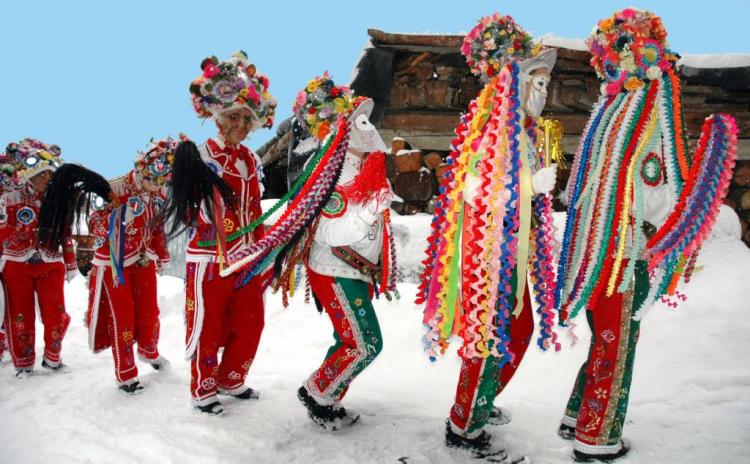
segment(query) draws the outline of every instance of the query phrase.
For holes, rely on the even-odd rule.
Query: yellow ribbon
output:
[[[614,293],[615,286],[622,263],[626,243],[627,233],[629,229],[630,210],[633,198],[633,184],[635,172],[644,155],[653,135],[658,117],[658,106],[654,105],[649,117],[645,132],[639,141],[636,150],[636,154],[632,159],[627,169],[625,195],[623,203],[622,218],[619,231],[618,246],[612,272],[608,284],[606,296],[609,297]]]
[[[521,167],[519,176],[520,188],[519,208],[520,212],[520,226],[518,234],[518,246],[516,268],[517,278],[516,305],[512,315],[517,318],[521,313],[523,309],[523,302],[526,286],[526,278],[528,266],[529,248],[530,235],[532,211],[531,207],[532,191],[531,175],[528,157],[529,144],[527,139],[522,143],[521,160]],[[526,133],[521,136],[526,139]]]

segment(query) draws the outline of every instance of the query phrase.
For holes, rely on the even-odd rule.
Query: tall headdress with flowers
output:
[[[185,136],[181,134],[179,140],[176,140],[171,137],[155,141],[151,139],[149,149],[138,152],[134,164],[134,169],[141,178],[151,182],[156,185],[162,186],[168,184],[171,178],[171,172],[176,150],[180,142],[187,140]]]
[[[14,189],[18,185],[15,178],[15,168],[5,151],[0,154],[0,194]]]
[[[628,7],[599,22],[587,43],[592,54],[591,64],[603,82],[600,97],[583,132],[572,169],[568,195],[569,208],[558,271],[558,286],[554,300],[564,319],[572,317],[602,293],[611,294],[628,290],[638,259],[646,259],[653,276],[651,290],[643,305],[648,305],[657,298],[674,292],[681,277],[688,279],[701,243],[714,223],[722,199],[726,193],[736,155],[737,128],[733,117],[725,114],[711,115],[705,120],[697,151],[691,157],[688,150],[679,79],[675,71],[676,54],[667,48],[667,34],[660,18],[651,12]],[[663,185],[670,191],[672,214],[650,239],[644,235],[644,191],[648,186]]]
[[[293,105],[293,112],[299,124],[314,138],[321,141],[330,133],[339,115],[345,115],[353,110],[354,104],[354,97],[348,86],[336,86],[334,82],[330,77],[327,71],[321,76],[317,76],[309,81],[305,88],[299,91]]]
[[[50,171],[54,172],[62,163],[61,158],[61,150],[59,146],[45,143],[35,139],[29,138],[25,138],[18,142],[10,143],[6,148],[7,159],[14,168],[15,174],[20,182],[27,180],[44,171]]]
[[[201,118],[215,118],[225,112],[240,108],[246,108],[251,111],[256,121],[253,129],[264,128],[270,128],[273,124],[276,105],[276,100],[268,91],[269,79],[257,71],[255,65],[250,62],[247,55],[244,51],[237,51],[229,59],[222,61],[214,56],[204,59],[201,64],[202,75],[193,80],[189,87],[194,109]]]
[[[502,365],[512,360],[506,328],[511,318],[521,308],[512,306],[513,298],[525,289],[527,265],[532,271],[533,292],[540,309],[541,330],[538,345],[544,349],[557,345],[553,331],[552,296],[549,290],[553,281],[551,243],[550,198],[544,196],[532,197],[528,157],[535,158],[526,145],[519,143],[524,130],[521,80],[530,63],[551,70],[555,60],[555,51],[535,46],[530,36],[511,17],[495,14],[482,19],[465,37],[461,49],[471,71],[486,85],[461,118],[447,161],[452,167],[442,181],[417,300],[417,304],[424,304],[425,348],[432,359],[445,352],[453,334],[464,338],[460,356],[467,358],[497,357]],[[463,197],[469,172],[480,179],[481,186],[469,220]],[[541,225],[532,230],[530,226],[532,214],[540,219]],[[517,289],[510,286],[514,278],[518,280]],[[466,290],[459,295],[462,279]],[[471,260],[470,264],[462,265],[462,259]]]

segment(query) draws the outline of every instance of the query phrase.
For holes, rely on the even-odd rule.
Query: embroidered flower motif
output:
[[[588,406],[593,412],[597,413],[601,412],[602,408],[602,404],[601,401],[592,399],[587,402]]]
[[[128,329],[127,329],[122,332],[122,340],[127,344],[132,344],[134,339],[134,334],[132,330]]]
[[[215,389],[217,384],[215,379],[210,377],[209,378],[203,379],[200,384],[202,389],[210,391]]]
[[[607,395],[607,390],[601,387],[598,387],[594,392],[594,393],[597,398],[598,399],[602,399],[606,397]]]
[[[235,371],[231,371],[228,377],[231,380],[237,380],[241,379],[241,374]]]
[[[610,343],[615,339],[615,336],[612,330],[608,329],[601,333],[601,337],[605,342],[609,344]]]

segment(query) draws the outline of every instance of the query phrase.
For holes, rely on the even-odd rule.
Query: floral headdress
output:
[[[4,151],[0,155],[0,192],[6,191],[12,188],[16,185],[14,176],[15,168],[11,162],[8,156]]]
[[[353,111],[357,103],[361,103],[361,97],[355,98],[348,86],[336,86],[326,70],[322,76],[318,76],[309,81],[305,88],[299,91],[293,106],[293,111],[300,125],[308,131],[316,140],[323,140],[330,132],[338,116],[342,114],[347,115]]]
[[[531,36],[527,33],[515,22],[511,16],[503,16],[498,13],[484,17],[464,38],[461,48],[461,53],[466,57],[467,63],[473,73],[485,81],[497,74],[504,65],[512,61],[518,61],[526,59],[534,55],[534,46]]]
[[[188,140],[186,136],[180,133],[180,138],[176,140],[170,137],[158,141],[151,140],[149,149],[143,152],[139,152],[134,163],[135,169],[142,178],[160,186],[170,181],[172,166],[177,146],[183,141]]]
[[[249,62],[247,54],[243,51],[237,51],[226,61],[221,61],[215,56],[204,59],[201,64],[202,74],[192,82],[189,89],[191,94],[194,108],[200,117],[205,118],[218,117],[221,113],[238,108],[248,108],[253,114],[257,121],[255,128],[272,126],[276,105],[276,99],[268,92],[269,80],[266,76],[257,72],[255,65]]]
[[[599,22],[587,42],[588,47],[592,54],[591,63],[599,77],[605,81],[605,92],[610,95],[616,94],[623,89],[630,91],[643,87],[646,81],[660,78],[663,72],[673,68],[679,56],[668,49],[667,34],[660,17],[649,11],[632,8],[626,8]]]
[[[13,165],[17,177],[21,180],[27,180],[46,170],[55,171],[62,162],[60,159],[61,151],[60,147],[56,145],[46,144],[38,140],[30,138],[26,138],[16,143],[10,143],[6,148],[6,153],[8,157],[8,161]]]

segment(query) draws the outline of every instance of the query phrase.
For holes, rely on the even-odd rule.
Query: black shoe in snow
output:
[[[45,359],[43,359],[41,365],[43,368],[59,373],[65,373],[69,372],[68,366],[60,362],[54,365],[50,363]]]
[[[194,408],[198,411],[207,414],[217,416],[222,416],[226,414],[226,410],[222,404],[218,400],[213,402],[206,405],[194,405]]]
[[[135,395],[141,393],[145,387],[137,380],[130,383],[120,385],[118,388],[123,392],[130,395]]]
[[[576,433],[576,427],[569,426],[562,423],[559,427],[557,432],[560,437],[565,440],[574,440]]]
[[[618,452],[609,454],[590,454],[574,450],[573,455],[574,462],[612,462],[626,455],[630,451],[630,447],[624,440],[620,440],[621,448]]]
[[[511,422],[512,416],[509,411],[496,406],[493,406],[490,412],[488,423],[492,425],[498,426],[505,425]]]
[[[306,408],[308,412],[308,416],[314,423],[328,431],[337,431],[341,426],[341,420],[337,416],[332,405],[321,405],[310,395],[305,386],[301,386],[298,390],[297,396],[300,401]]]
[[[227,396],[231,396],[238,399],[245,400],[253,399],[257,400],[260,396],[258,391],[253,389],[247,386],[246,389],[241,391],[238,393],[230,393],[229,391],[219,388],[218,391],[219,394]]]
[[[524,456],[515,459],[510,457],[504,448],[497,446],[492,443],[492,436],[487,432],[483,430],[480,434],[473,438],[464,437],[453,431],[450,422],[450,418],[446,422],[445,442],[446,446],[468,452],[473,459],[484,460],[488,462],[507,464],[529,463],[528,459]]]
[[[155,358],[151,359],[143,356],[139,352],[138,359],[143,362],[148,364],[155,370],[159,371],[163,369],[166,370],[171,364],[166,358],[160,355]]]
[[[32,375],[33,375],[33,370],[30,368],[22,368],[20,369],[16,369],[15,377],[19,379],[24,379]]]
[[[332,406],[334,418],[340,421],[342,427],[349,426],[353,425],[359,420],[361,416],[359,412],[352,410],[348,410],[339,403],[336,403]]]

